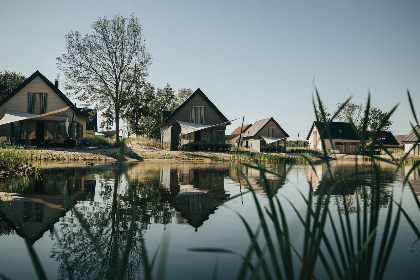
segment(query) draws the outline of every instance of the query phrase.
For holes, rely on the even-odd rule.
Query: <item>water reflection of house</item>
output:
[[[63,193],[69,195],[72,201],[81,201],[93,196],[95,189],[95,181],[87,175],[85,170],[70,170],[72,171],[64,170],[59,171],[53,170],[45,170],[38,177],[32,176],[28,180],[24,180],[25,185],[17,185],[8,192],[0,192],[0,217],[21,236],[24,237],[24,232],[32,244],[43,236],[45,232],[52,229],[51,225],[58,222],[59,218],[64,216],[66,212],[70,210],[69,205],[64,200]]]
[[[378,183],[381,188],[379,202],[379,207],[384,208],[388,207],[390,200],[390,190],[386,187],[391,187],[396,180],[397,176],[396,172],[397,170],[394,165],[386,163],[377,163],[381,172],[379,178],[379,182],[375,182],[376,178],[372,163],[367,163],[351,161],[347,162],[330,162],[331,170],[330,175],[326,164],[317,165],[312,168],[308,168],[308,182],[311,184],[314,196],[327,194],[330,191],[335,198],[331,199],[329,203],[337,204],[340,212],[348,211],[350,213],[356,213],[358,210],[357,201],[366,203],[367,207],[371,208],[370,197],[377,188],[370,188],[372,183],[376,185]],[[364,189],[366,192],[366,198],[362,190],[364,186],[368,187]],[[344,201],[342,195],[346,196]],[[320,187],[322,183],[322,188]]]
[[[173,168],[169,165],[161,169],[160,185],[162,200],[170,203],[190,225],[197,229],[217,210],[219,203],[226,199],[229,195],[225,193],[224,186],[224,178],[229,175],[229,169],[226,167],[217,169],[211,168],[196,167],[187,165],[183,165]]]
[[[284,181],[281,176],[284,176],[286,173],[286,165],[278,164],[279,165],[266,166],[265,168],[272,173],[265,172],[263,175],[261,170],[246,166],[237,166],[236,168],[232,168],[229,177],[234,181],[241,187],[249,189],[248,184],[249,183],[256,193],[266,197],[267,193],[264,186],[268,186],[273,194],[277,193],[278,189],[284,185]]]
[[[327,181],[325,183],[328,189],[334,185],[337,181],[341,181],[343,186],[345,186],[344,191],[345,194],[353,194],[356,188],[364,184],[366,185],[370,182],[375,179],[375,177],[372,172],[373,166],[371,162],[364,162],[360,161],[356,165],[355,161],[330,162],[332,178],[328,173],[328,168],[326,164],[316,165],[312,168],[308,168],[308,179],[311,184],[315,194],[319,194],[319,187],[323,179]],[[377,163],[377,164],[382,172],[379,178],[380,182],[379,183],[381,187],[390,186],[396,179],[396,173],[395,175],[396,168],[394,165],[385,163]],[[341,194],[342,190],[337,189],[333,194]]]

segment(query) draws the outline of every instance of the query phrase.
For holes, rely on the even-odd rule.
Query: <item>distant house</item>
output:
[[[324,122],[320,122],[314,121],[306,139],[308,142],[308,148],[323,150],[322,149],[321,135],[324,140],[327,151],[335,150],[341,153],[353,153],[360,150],[360,139],[357,134],[353,129],[349,122],[333,122],[329,123]],[[328,123],[328,128],[326,127]]]
[[[183,146],[191,142],[201,142],[225,144],[225,133],[226,127],[230,122],[199,88],[177,108],[173,112],[162,111],[162,121],[160,125],[161,135],[161,141],[164,149],[171,150],[177,150],[180,143]]]
[[[245,124],[247,125],[240,126],[235,129],[230,135],[226,135],[226,141],[237,146],[238,144],[239,138],[242,137],[247,130],[248,129],[253,125],[250,124]]]
[[[418,135],[420,135],[420,127],[418,124],[406,137],[403,141],[405,145],[404,151],[407,153],[409,153],[412,155],[420,155],[420,140],[418,136],[416,136]],[[417,135],[416,135],[416,131],[417,133]]]
[[[84,108],[80,109],[81,113],[85,116],[86,120],[86,134],[95,134],[97,131],[98,133],[97,118],[97,114],[93,109],[85,108],[87,109]]]
[[[289,136],[272,117],[266,119],[260,120],[256,122],[250,127],[246,131],[243,135],[241,143],[238,145],[250,148],[259,152],[266,151],[285,151],[286,145],[286,141]]]
[[[16,144],[21,144],[41,146],[51,143],[62,143],[69,138],[81,138],[85,136],[86,132],[86,119],[82,113],[76,107],[58,88],[58,80],[54,85],[44,76],[38,70],[12,92],[0,101],[0,136],[9,138]]]

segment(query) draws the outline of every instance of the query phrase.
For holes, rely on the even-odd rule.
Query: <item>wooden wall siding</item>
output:
[[[162,128],[163,131],[175,123],[177,120],[186,122],[190,122],[190,115],[191,107],[198,106],[205,106],[205,124],[210,124],[210,125],[222,123],[224,121],[219,115],[206,101],[200,94],[197,94],[176,113]]]
[[[48,87],[40,77],[37,77],[32,81],[9,100],[0,108],[0,119],[5,115],[5,109],[23,112],[27,112],[28,106],[28,92],[37,93],[47,93],[47,112],[49,112],[63,108],[68,106],[52,89]],[[36,111],[39,112],[39,100],[35,102],[37,107]]]

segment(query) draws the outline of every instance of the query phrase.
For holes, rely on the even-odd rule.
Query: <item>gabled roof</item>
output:
[[[241,132],[241,127],[242,129],[242,133],[245,133],[248,128],[252,126],[251,124],[245,124],[247,125],[237,127],[230,135],[235,135],[235,134],[239,135]]]
[[[418,142],[416,141],[420,140],[415,133],[414,128],[406,137],[403,141],[404,142]],[[417,125],[415,128],[415,129],[420,136],[420,125]]]
[[[263,129],[266,124],[272,120],[280,129],[285,135],[286,137],[290,137],[289,136],[274,119],[275,118],[271,117],[266,119],[260,120],[256,122],[247,130],[243,136],[244,137],[253,137],[257,134]]]
[[[37,70],[36,72],[35,72],[8,95],[0,101],[0,106],[2,106],[27,85],[37,77],[39,77],[44,81],[47,86],[51,88],[67,105],[71,107],[71,109],[77,113],[82,115],[78,108],[76,108],[74,104],[53,84],[43,75]]]
[[[330,122],[329,125],[329,129],[331,137],[331,139],[339,139],[356,140],[360,140],[357,134],[353,129],[349,122]],[[314,127],[315,125],[320,133],[323,132],[322,138],[326,139],[330,139],[329,138],[327,130],[323,131],[326,125],[326,122],[319,122],[315,121],[312,125],[307,137],[306,140],[309,140],[309,138]]]
[[[382,133],[381,131],[378,137],[380,139],[378,139],[382,144],[386,146],[386,145],[395,146],[399,146],[399,144],[398,142],[392,133],[393,132],[387,131],[383,131]],[[370,136],[366,134],[366,138],[369,143],[371,140]]]
[[[220,111],[200,89],[199,87],[195,92],[188,97],[181,105],[165,117],[165,113],[163,116],[162,124],[163,123],[167,121],[173,117],[179,110],[193,98],[198,94],[202,96],[205,100],[220,116],[223,120],[225,122],[229,121],[228,120]]]
[[[403,140],[408,136],[406,135],[394,135],[395,139],[398,141],[399,145],[399,146],[403,146],[404,145]]]

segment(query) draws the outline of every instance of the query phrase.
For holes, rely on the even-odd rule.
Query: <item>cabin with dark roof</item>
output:
[[[4,138],[9,138],[11,142],[17,145],[45,146],[45,145],[61,143],[64,145],[64,141],[71,138],[73,139],[85,137],[86,131],[86,119],[80,111],[58,88],[58,80],[54,85],[44,76],[38,70],[27,79],[13,91],[0,101],[0,136]]]
[[[251,127],[246,130],[238,144],[240,146],[249,148],[254,150],[258,152],[284,152],[286,149],[286,141],[289,136],[282,128],[272,117],[266,119],[260,120],[254,123]]]
[[[360,139],[357,134],[353,129],[350,123],[346,122],[320,122],[314,121],[306,139],[308,142],[308,148],[322,150],[322,145],[321,138],[325,140],[325,145],[328,152],[334,150],[340,153],[353,153],[360,150]]]
[[[184,149],[193,147],[196,149],[201,149],[205,148],[225,145],[225,133],[226,127],[230,122],[199,88],[190,96],[177,108],[173,112],[162,111],[162,122],[160,125],[162,149],[171,150],[177,150],[182,146]],[[195,143],[201,143],[198,145],[191,145],[193,141]],[[210,143],[207,145],[203,144]]]
[[[420,155],[420,126],[418,125],[413,129],[411,131],[406,137],[403,141],[405,145],[404,146],[404,151],[412,155]]]

